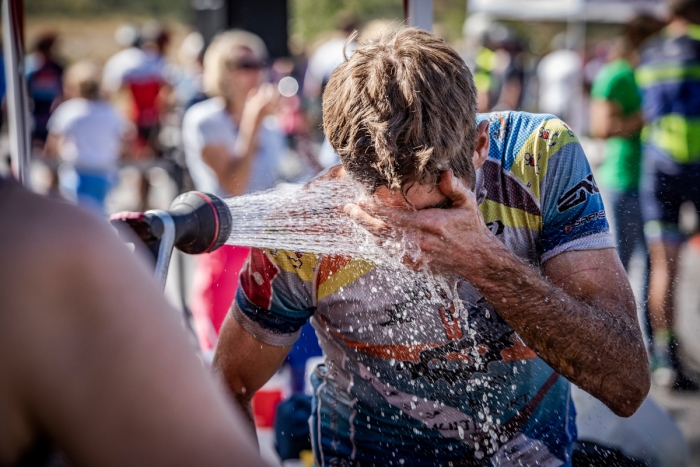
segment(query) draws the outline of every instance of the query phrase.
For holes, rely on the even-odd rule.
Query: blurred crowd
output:
[[[303,183],[339,161],[320,130],[322,91],[335,67],[353,52],[356,41],[399,24],[380,20],[362,26],[355,18],[343,18],[332,35],[312,49],[281,58],[270,57],[261,38],[242,29],[222,32],[207,45],[200,34],[192,31],[174,51],[168,26],[157,22],[123,25],[113,35],[121,50],[103,64],[88,60],[67,64],[56,54],[59,35],[44,33],[34,41],[26,58],[26,74],[32,105],[32,141],[36,157],[46,169],[45,192],[81,203],[103,216],[115,209],[145,210],[161,206],[154,202],[153,189],[164,176],[173,187],[173,195],[194,189],[225,197],[238,196],[275,187],[278,183]],[[617,37],[586,43],[571,30],[553,36],[547,54],[534,55],[516,28],[475,13],[467,19],[458,47],[474,75],[480,112],[531,111],[554,114],[564,120],[581,137],[603,141],[596,178],[590,189],[604,191],[608,216],[613,224],[621,261],[627,268],[636,251],[647,270],[641,302],[649,343],[649,355],[658,380],[678,390],[699,390],[680,362],[674,326],[674,296],[681,246],[688,237],[679,214],[690,202],[697,213],[700,202],[700,13],[682,1],[675,1],[669,19],[640,15],[621,28]],[[247,247],[225,246],[211,254],[198,256],[189,303],[201,349],[209,351],[215,347],[219,330],[234,297],[238,274],[248,253]],[[131,203],[115,198],[114,189],[127,172],[133,177]],[[304,381],[295,376],[298,391]]]

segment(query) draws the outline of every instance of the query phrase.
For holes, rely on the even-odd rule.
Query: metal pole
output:
[[[405,17],[408,26],[421,28],[432,33],[433,19],[433,0],[404,0],[404,7]]]
[[[30,181],[29,172],[31,158],[31,148],[28,112],[29,112],[27,83],[25,76],[22,18],[23,8],[22,0],[2,0],[2,7],[3,47],[7,88],[9,135],[13,171],[18,181],[29,188]]]

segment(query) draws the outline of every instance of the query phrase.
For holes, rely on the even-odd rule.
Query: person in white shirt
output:
[[[104,202],[111,185],[129,128],[128,122],[114,109],[110,103],[100,98],[100,69],[91,62],[83,61],[71,66],[66,72],[64,93],[69,99],[58,106],[48,122],[49,133],[45,148],[46,155],[58,156],[60,160],[70,165],[77,176],[77,185],[72,188],[79,203],[87,205],[100,211],[104,210]]]
[[[568,123],[570,127],[579,133],[582,133],[584,121],[582,117],[581,110],[584,99],[582,88],[583,61],[578,52],[567,47],[566,37],[563,33],[554,37],[552,41],[552,51],[541,60],[537,68],[537,75],[539,82],[539,112],[556,115]]]
[[[248,32],[237,30],[223,33],[215,37],[204,56],[203,84],[206,92],[211,98],[192,106],[184,116],[182,133],[187,165],[196,189],[223,197],[236,196],[274,187],[278,179],[278,168],[286,150],[286,143],[273,115],[280,95],[272,85],[263,83],[267,52],[263,41],[257,36]],[[212,350],[215,346],[219,329],[234,299],[238,274],[250,249],[242,247],[225,246],[212,253],[196,257],[197,265],[191,293],[190,303],[201,347],[204,351]]]

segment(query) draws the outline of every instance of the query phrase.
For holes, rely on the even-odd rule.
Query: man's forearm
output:
[[[251,403],[252,397],[250,397],[239,395],[235,395],[234,398],[236,403],[239,407],[243,414],[246,421],[247,422],[255,440],[257,444],[256,428]]]
[[[613,119],[614,124],[609,136],[611,137],[615,136],[618,137],[627,138],[638,135],[641,131],[644,123],[643,119],[640,113],[639,113],[624,117],[620,116]]]
[[[635,306],[632,297],[632,303],[622,303],[603,299],[594,303],[584,303],[551,284],[535,270],[521,261],[505,248],[497,252],[492,268],[483,268],[476,274],[468,270],[463,274],[482,294],[507,323],[516,331],[526,344],[558,372],[585,390],[603,401],[618,414],[631,415],[644,397],[648,388],[645,354],[638,324],[629,317],[629,310],[619,309],[625,306]],[[609,395],[634,394],[630,400],[609,397]]]

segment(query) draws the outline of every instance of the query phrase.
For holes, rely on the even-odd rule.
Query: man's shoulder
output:
[[[319,301],[348,286],[375,269],[377,265],[370,261],[345,255],[331,254],[322,254],[280,249],[258,248],[252,248],[241,284],[246,295],[253,295],[253,289],[270,287],[279,297],[286,296],[289,300],[298,295],[300,290],[304,289],[316,297]]]
[[[553,149],[558,149],[559,143],[565,139],[575,139],[572,129],[557,116],[550,114],[539,114],[524,112],[508,111],[479,114],[477,121],[489,121],[489,132],[491,140],[491,149],[489,153],[489,158],[501,159],[504,163],[529,148],[551,155]],[[545,141],[545,145],[537,144]]]
[[[539,204],[543,182],[553,167],[552,162],[560,155],[571,155],[572,143],[577,143],[578,139],[570,127],[555,115],[547,114],[535,114],[524,112],[498,112],[479,116],[489,122],[490,143],[489,156],[485,165],[484,180],[485,185],[507,191],[515,189],[522,194],[523,199],[533,198]]]
[[[261,261],[267,263],[273,274],[284,272],[294,275],[306,282],[313,282],[316,269],[319,263],[321,256],[317,254],[305,252],[289,250],[268,248],[251,248],[250,261],[253,262]]]
[[[482,113],[477,114],[477,122],[488,121],[491,125],[495,123],[505,123],[512,126],[514,125],[518,125],[518,132],[526,130],[528,125],[538,125],[545,121],[559,118],[554,115],[541,113],[533,113],[521,111],[494,111],[496,112]]]
[[[105,256],[121,255],[119,248],[121,243],[106,222],[80,207],[34,194],[16,185],[4,193],[5,201],[0,207],[0,216],[3,220],[0,226],[0,275],[18,280],[22,277],[30,277],[37,283],[42,283],[48,293],[52,290],[60,290],[72,280],[71,274],[76,271],[92,271],[83,277],[94,278],[103,269]]]

